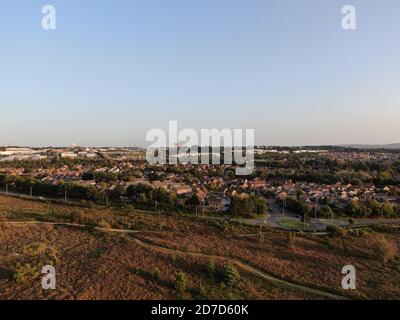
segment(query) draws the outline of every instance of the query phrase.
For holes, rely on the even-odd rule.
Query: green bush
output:
[[[160,272],[159,268],[156,267],[153,272],[152,275],[152,276],[155,280],[159,280],[161,276],[161,272]]]
[[[187,289],[188,283],[188,279],[187,275],[183,272],[178,272],[176,276],[175,283],[175,288],[178,293],[183,294]]]
[[[384,233],[396,233],[400,231],[400,228],[397,227],[393,225],[373,225],[369,228],[377,232]]]
[[[15,281],[20,283],[23,282],[31,280],[36,278],[39,276],[39,272],[37,271],[35,267],[34,267],[29,264],[25,264],[21,265],[20,263],[17,263],[14,273],[13,278]]]
[[[209,274],[210,275],[214,275],[216,271],[215,261],[214,263],[214,261],[210,259],[207,266],[207,270]]]
[[[107,221],[104,219],[102,219],[97,222],[97,226],[104,229],[109,229],[111,228],[111,224]]]
[[[224,282],[229,286],[234,287],[240,284],[241,278],[240,274],[236,268],[233,265],[229,264],[226,266],[225,266],[222,272],[222,277]]]

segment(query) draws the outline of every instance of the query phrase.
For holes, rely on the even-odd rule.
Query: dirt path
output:
[[[244,270],[265,280],[278,284],[283,285],[289,288],[301,290],[308,293],[334,300],[349,300],[349,298],[331,293],[321,290],[294,283],[274,277],[255,268],[243,262],[233,258],[223,256],[211,255],[202,253],[188,252],[170,249],[152,244],[147,243],[135,238],[135,243],[142,247],[162,253],[169,254],[185,255],[212,259],[224,261],[232,263]],[[2,222],[0,224],[9,225],[29,225],[31,224],[42,225],[65,226],[81,228],[87,228],[87,226],[78,224],[58,222],[43,222],[39,221],[17,222]],[[94,229],[99,231],[126,234],[136,234],[140,232],[136,230],[114,229],[110,228],[103,228],[95,227]]]
[[[170,249],[147,243],[142,241],[138,239],[133,239],[137,244],[143,247],[159,252],[167,254],[187,255],[191,256],[207,258],[229,262],[234,264],[240,268],[257,276],[265,280],[269,281],[286,286],[293,289],[297,289],[316,295],[325,297],[330,299],[339,300],[350,300],[349,298],[341,296],[324,291],[297,284],[280,279],[265,273],[245,263],[233,258],[223,256],[219,256],[200,253],[188,252]]]

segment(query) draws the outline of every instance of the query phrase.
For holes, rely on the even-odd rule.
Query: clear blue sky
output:
[[[111,145],[120,146],[144,144],[146,132],[153,128],[166,128],[169,120],[178,120],[179,128],[255,128],[257,144],[279,144],[284,145],[400,142],[400,0],[115,0],[2,0],[0,7],[0,145]],[[57,8],[57,30],[48,32],[41,28],[41,7],[50,3]],[[344,31],[341,27],[341,7],[352,3],[357,9],[357,31]]]

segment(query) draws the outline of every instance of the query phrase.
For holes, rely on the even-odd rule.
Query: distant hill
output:
[[[383,149],[394,150],[399,149],[400,151],[400,143],[396,143],[392,144],[375,145],[361,144],[356,144],[342,145],[339,146],[343,147],[359,149]]]

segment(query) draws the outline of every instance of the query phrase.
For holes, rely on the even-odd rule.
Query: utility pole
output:
[[[319,210],[319,203],[317,198],[315,206],[315,219],[317,219],[317,214]]]

